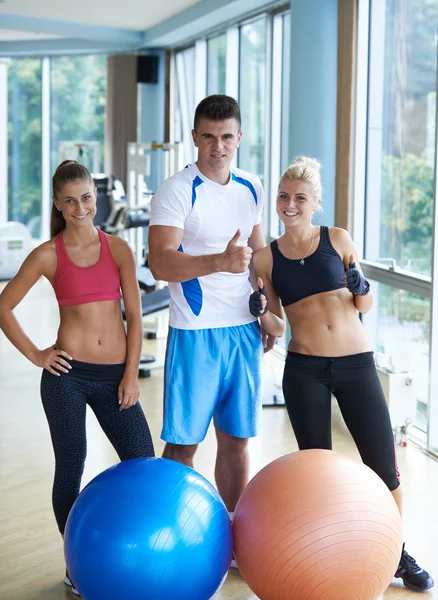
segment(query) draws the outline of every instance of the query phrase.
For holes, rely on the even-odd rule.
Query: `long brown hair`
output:
[[[57,168],[53,176],[52,181],[53,196],[57,198],[63,185],[69,182],[79,180],[87,180],[94,186],[93,178],[87,168],[76,161],[72,160],[64,160]],[[50,223],[50,233],[52,238],[65,229],[66,223],[61,211],[59,211],[53,202],[52,207]]]

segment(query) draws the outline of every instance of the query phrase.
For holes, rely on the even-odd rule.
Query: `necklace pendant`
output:
[[[300,264],[303,265],[304,265],[305,262],[303,257],[300,261]]]

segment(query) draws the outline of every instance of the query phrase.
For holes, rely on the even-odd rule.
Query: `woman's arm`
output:
[[[330,234],[332,242],[335,247],[341,254],[346,273],[344,276],[346,287],[353,293],[353,299],[356,309],[363,314],[367,312],[371,309],[373,301],[373,297],[369,290],[369,284],[364,277],[359,263],[357,250],[351,237],[346,230],[339,228],[330,228]],[[360,293],[355,293],[356,289]]]
[[[66,352],[52,347],[41,350],[34,344],[21,327],[13,312],[16,307],[35,284],[41,276],[45,275],[50,269],[54,270],[53,265],[51,265],[53,254],[46,243],[31,252],[24,262],[16,276],[7,284],[0,296],[0,327],[10,341],[25,357],[38,367],[44,368],[56,376],[60,374],[54,370],[54,366],[61,371],[68,372],[70,365],[62,357],[71,358]]]
[[[354,300],[355,306],[358,311],[363,314],[367,313],[371,309],[373,302],[373,296],[371,292],[369,292],[365,295],[354,295]]]
[[[119,386],[119,398],[120,410],[125,409],[135,404],[138,400],[140,392],[138,382],[138,372],[143,340],[143,328],[141,308],[140,292],[136,275],[136,266],[133,253],[127,242],[119,238],[111,238],[111,250],[119,268],[122,292],[124,302],[127,326],[127,349],[126,366],[123,378]]]
[[[280,337],[284,334],[285,328],[285,323],[284,316],[280,301],[272,285],[271,275],[272,269],[272,254],[269,246],[254,254],[254,270],[258,280],[258,287],[264,289],[261,297],[262,305],[261,313],[264,313],[267,301],[268,308],[267,312],[259,317],[262,325],[269,335]]]

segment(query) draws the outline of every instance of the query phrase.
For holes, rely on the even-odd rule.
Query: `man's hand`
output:
[[[264,353],[266,353],[273,349],[277,337],[272,335],[268,334],[262,326],[261,329],[262,342],[264,350]]]
[[[224,252],[221,256],[221,270],[225,272],[236,273],[244,273],[248,269],[253,250],[247,246],[239,246],[237,243],[241,235],[240,229],[239,229],[229,242]]]

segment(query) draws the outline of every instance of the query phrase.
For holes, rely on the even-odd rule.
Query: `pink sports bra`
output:
[[[98,229],[101,245],[101,251],[97,263],[89,267],[79,267],[72,262],[65,249],[62,232],[55,236],[57,255],[57,267],[54,278],[53,287],[60,307],[71,306],[100,301],[117,300],[121,299],[119,270],[111,254],[108,241],[104,232]]]

